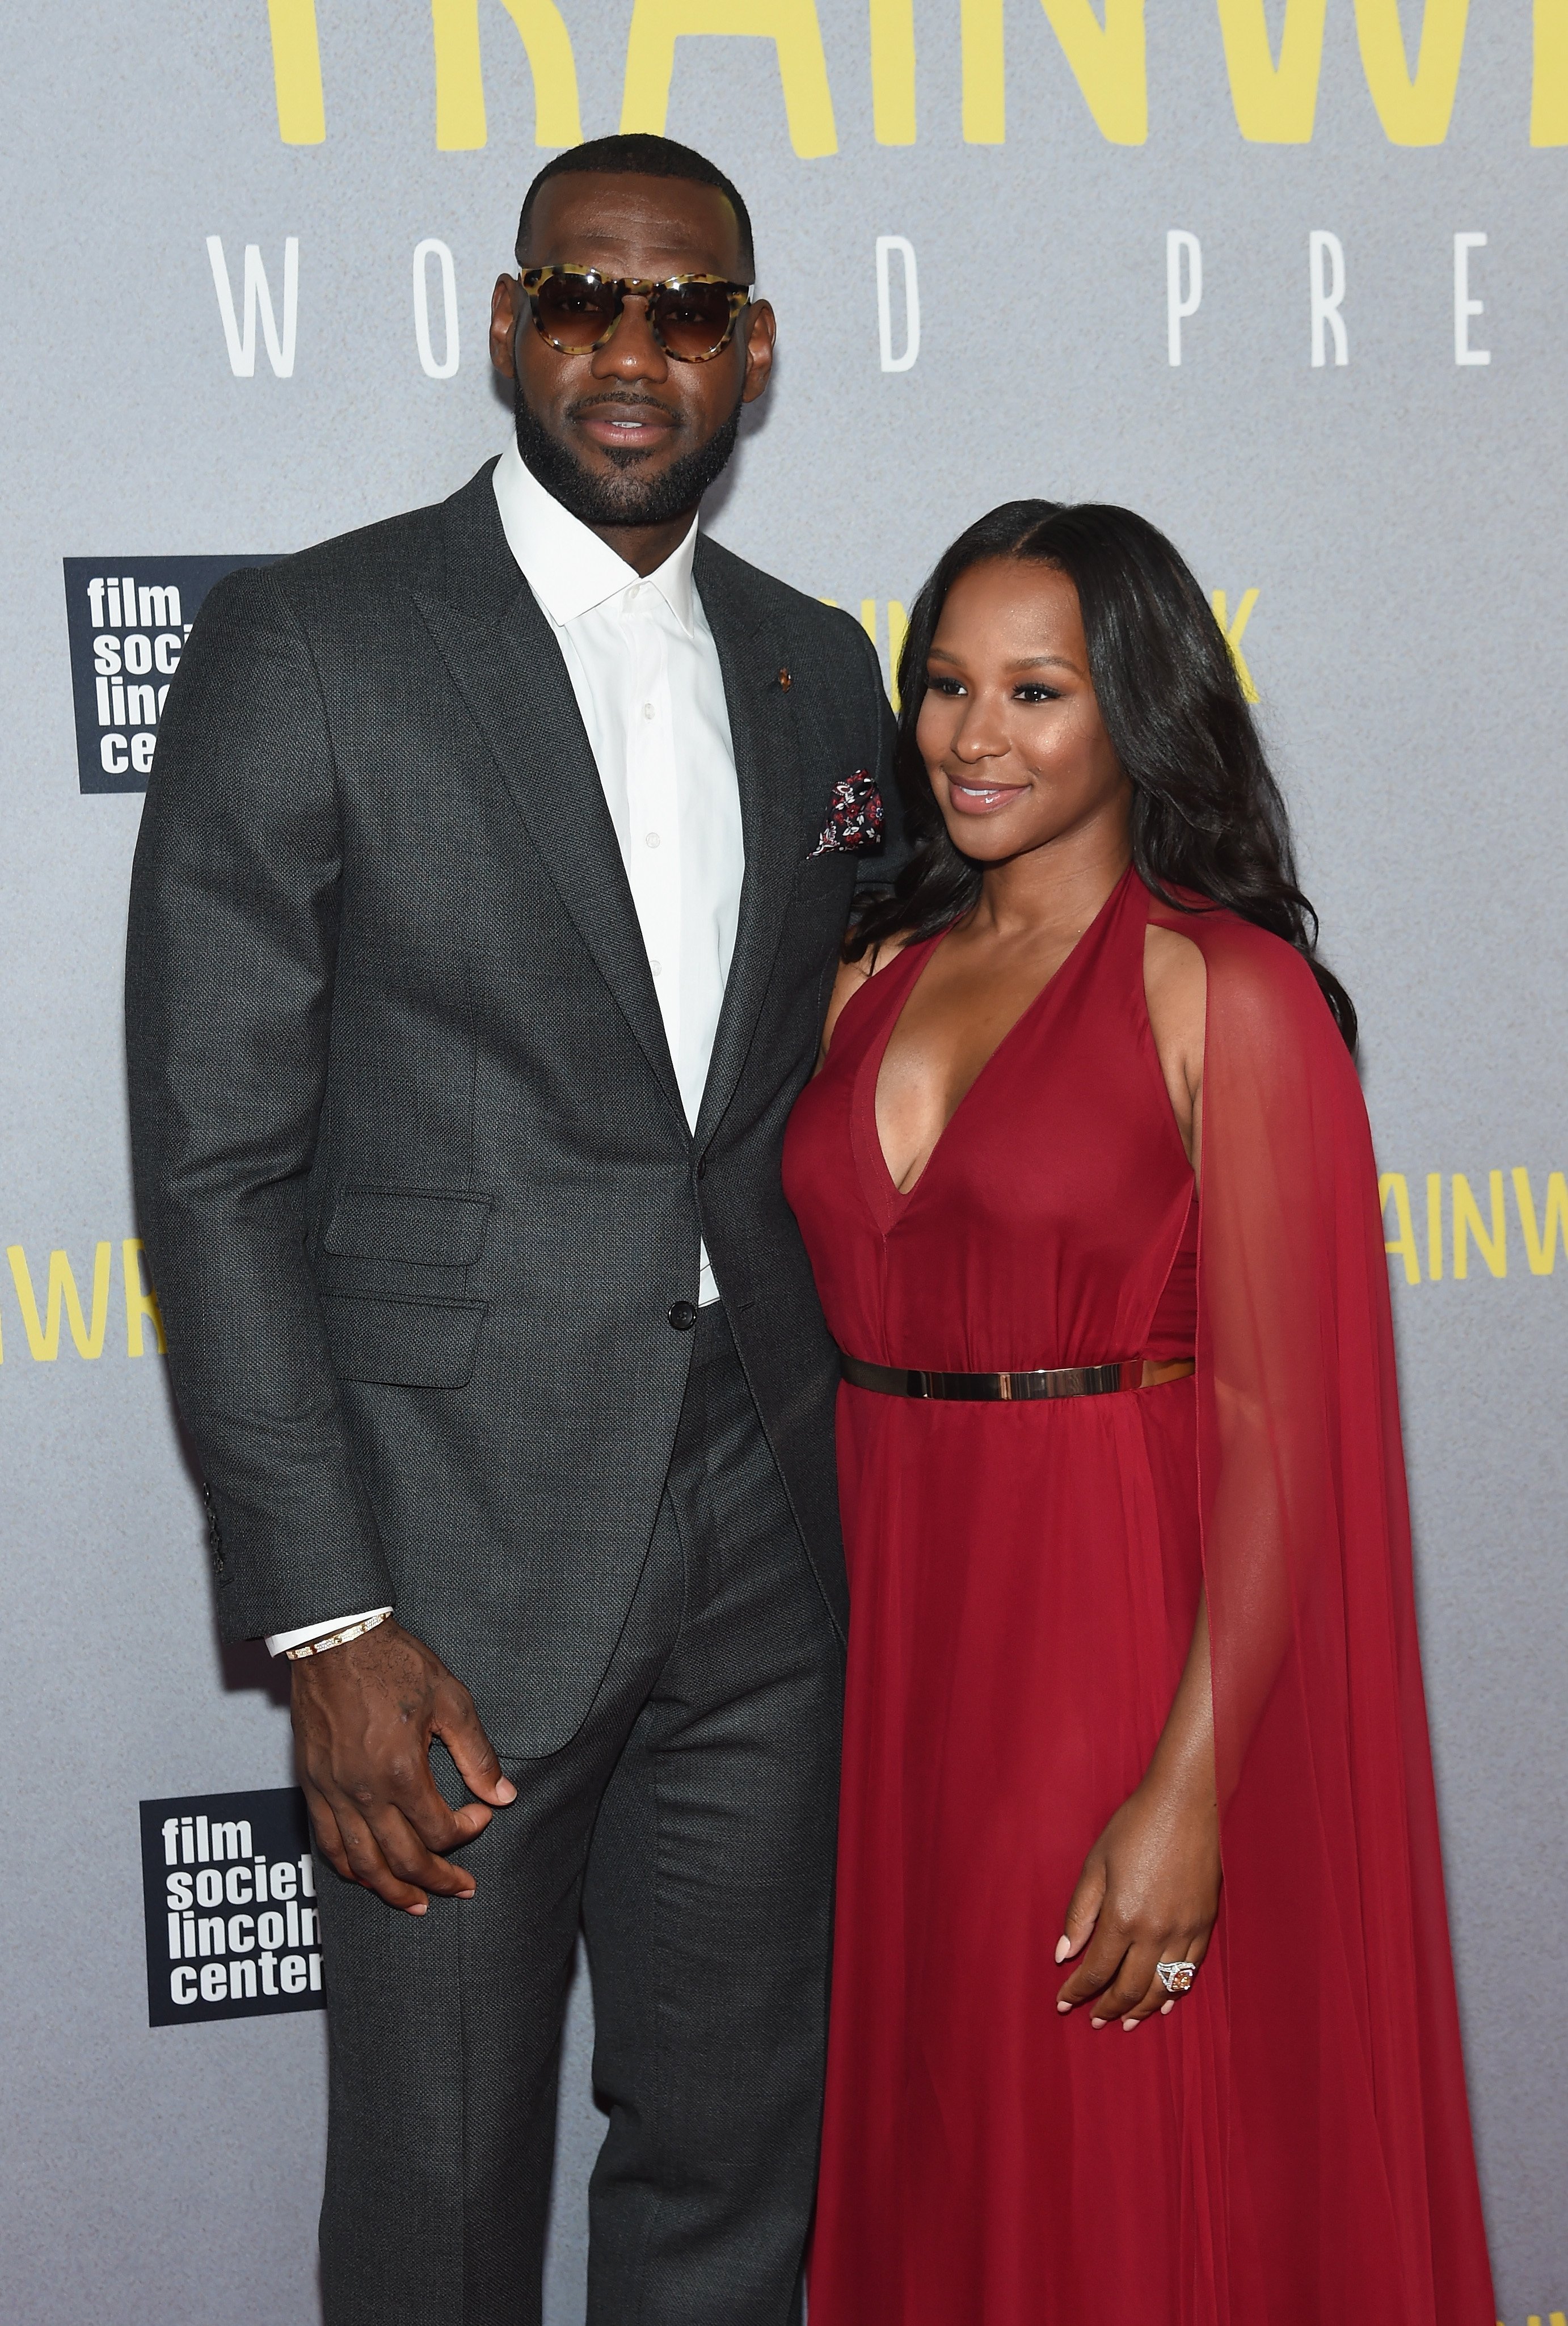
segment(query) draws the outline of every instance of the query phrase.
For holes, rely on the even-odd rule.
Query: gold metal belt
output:
[[[916,1399],[973,1401],[1044,1400],[1100,1395],[1154,1386],[1192,1375],[1195,1367],[1192,1359],[1154,1363],[1137,1359],[1099,1365],[1015,1372],[947,1372],[891,1367],[869,1363],[840,1354],[842,1377],[852,1385],[882,1394]]]

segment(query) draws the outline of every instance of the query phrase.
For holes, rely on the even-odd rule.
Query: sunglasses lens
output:
[[[557,274],[547,276],[539,285],[536,294],[538,321],[549,340],[561,350],[577,352],[592,349],[615,321],[616,301],[612,288],[596,284],[584,275]]]
[[[712,355],[722,343],[730,327],[729,298],[722,285],[695,283],[657,293],[654,302],[654,322],[660,340],[669,354],[680,359],[698,361]]]

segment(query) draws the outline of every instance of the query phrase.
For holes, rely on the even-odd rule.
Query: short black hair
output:
[[[671,179],[710,187],[724,196],[733,208],[738,229],[743,267],[749,280],[756,268],[751,221],[747,205],[732,181],[714,163],[684,144],[648,133],[617,133],[589,140],[555,155],[539,171],[529,188],[521,210],[516,247],[519,257],[525,242],[531,214],[542,188],[553,178],[567,174],[623,174]]]

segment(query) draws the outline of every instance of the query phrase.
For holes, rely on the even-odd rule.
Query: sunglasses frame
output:
[[[536,331],[557,352],[571,355],[596,352],[608,343],[620,322],[627,296],[644,298],[650,330],[663,352],[674,361],[702,362],[713,359],[729,345],[741,313],[751,302],[752,287],[713,274],[691,274],[670,278],[612,278],[589,266],[553,264],[522,270],[518,279],[528,302]],[[692,284],[714,285],[725,290],[729,309],[728,321],[719,340],[703,355],[683,355],[669,347],[662,335],[654,310],[655,293],[678,291]],[[563,347],[552,335],[540,314],[539,292],[547,280],[569,277],[613,293],[616,302],[610,323],[596,340],[580,347]]]

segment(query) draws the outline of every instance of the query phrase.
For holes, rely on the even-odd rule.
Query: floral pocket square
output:
[[[867,769],[858,769],[834,786],[824,826],[808,861],[829,853],[850,851],[880,845],[884,818],[883,800],[875,779]]]

